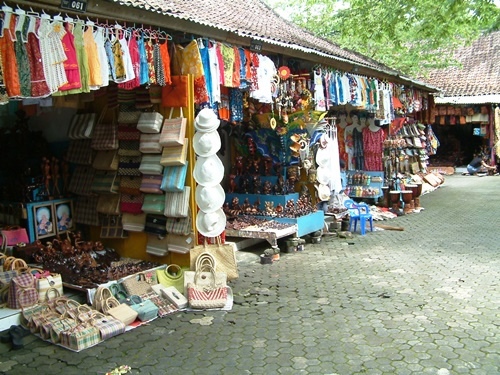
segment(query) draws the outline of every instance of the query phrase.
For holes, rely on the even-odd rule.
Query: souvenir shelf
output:
[[[346,175],[347,185],[345,189],[347,196],[355,198],[368,198],[377,199],[383,195],[382,188],[384,181],[384,173],[375,171],[348,171]]]

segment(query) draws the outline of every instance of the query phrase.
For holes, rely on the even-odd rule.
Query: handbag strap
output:
[[[175,264],[170,264],[165,268],[164,272],[167,278],[171,279],[172,280],[177,280],[182,278],[183,276],[182,268],[179,265]],[[174,272],[169,272],[173,269],[177,270]]]
[[[196,271],[194,278],[194,284],[197,286],[201,286],[197,284],[197,280],[201,277],[203,272],[209,272],[211,275],[210,285],[203,285],[203,288],[210,289],[212,290],[216,288],[216,275],[215,270],[214,268],[209,266],[210,265],[205,265],[203,269],[206,271],[202,271],[201,269]],[[207,277],[206,273],[202,276]]]
[[[207,267],[213,268],[215,271],[216,267],[216,260],[213,255],[206,251],[204,252],[199,254],[197,258],[196,257],[195,271],[197,271]]]
[[[172,119],[173,117],[173,115],[174,107],[171,107],[170,110],[169,115],[169,119]],[[183,112],[183,108],[181,106],[180,109],[180,113],[179,118],[184,118]]]

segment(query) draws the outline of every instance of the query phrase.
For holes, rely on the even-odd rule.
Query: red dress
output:
[[[39,42],[38,38],[34,32],[28,32],[28,42],[26,47],[30,66],[31,82],[31,97],[43,97],[48,95],[51,93],[46,81],[41,60],[41,56]]]
[[[64,62],[64,67],[66,74],[68,82],[59,88],[59,91],[65,91],[75,89],[80,89],[82,86],[80,72],[74,40],[74,36],[68,27],[67,23],[65,29],[65,34],[62,38],[61,41],[67,58]]]

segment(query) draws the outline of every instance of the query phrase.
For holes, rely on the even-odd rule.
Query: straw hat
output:
[[[324,184],[318,184],[320,185],[315,185],[317,192],[317,198],[321,201],[328,201],[330,200],[331,192],[329,186]]]
[[[221,207],[218,210],[208,213],[201,211],[198,212],[196,220],[196,226],[199,233],[206,237],[216,237],[220,235],[225,229],[226,223],[226,217]]]
[[[316,170],[316,179],[319,184],[328,184],[330,181],[329,170],[328,168],[323,166],[319,166]]]
[[[220,121],[217,116],[213,110],[208,108],[205,108],[200,111],[196,117],[195,122],[195,130],[202,132],[210,132],[215,130],[220,126]]]
[[[203,186],[214,186],[220,183],[224,176],[224,167],[221,161],[218,156],[214,154],[207,157],[199,157],[197,158],[193,172],[193,177],[197,183]]]
[[[223,206],[225,199],[225,193],[221,185],[219,184],[213,186],[207,186],[197,185],[195,195],[196,202],[201,211],[203,211],[206,213],[210,213],[215,211]]]
[[[199,156],[206,157],[215,154],[220,150],[221,146],[221,140],[220,136],[217,131],[212,131],[210,132],[195,132],[193,139],[193,146],[195,153]]]

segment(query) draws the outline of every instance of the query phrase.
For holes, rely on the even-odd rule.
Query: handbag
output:
[[[216,273],[212,267],[204,267],[204,270],[198,270],[194,273],[193,280],[187,282],[187,297],[190,307],[194,309],[211,309],[224,307],[227,301],[227,284],[225,281],[222,273]]]
[[[105,340],[118,335],[124,333],[126,329],[126,325],[121,321],[109,315],[105,315],[99,312],[95,312],[92,317],[91,320],[92,325],[98,329],[100,333],[101,340]]]
[[[118,123],[123,124],[137,124],[142,113],[142,112],[135,109],[135,107],[122,105],[119,110],[118,115]]]
[[[91,191],[95,193],[118,193],[119,189],[119,178],[116,171],[96,171],[94,175],[93,180],[91,186]]]
[[[68,138],[72,140],[87,139],[91,139],[96,120],[96,113],[82,113],[80,114],[75,114],[72,119],[69,126],[68,133]]]
[[[98,203],[96,208],[98,213],[112,215],[116,215],[120,214],[120,194],[99,194]]]
[[[21,243],[27,244],[30,242],[28,236],[26,229],[19,226],[12,226],[8,227],[5,227],[0,230],[0,242],[2,245],[2,249],[9,247],[14,246]]]
[[[139,169],[141,161],[141,156],[120,156],[119,160],[118,173],[119,176],[141,176],[141,173]]]
[[[145,213],[139,214],[123,213],[122,216],[122,225],[124,230],[135,232],[143,232],[145,227],[146,215]]]
[[[157,277],[158,283],[165,287],[175,287],[178,291],[182,293],[184,289],[184,271],[179,265],[175,264],[170,264],[165,268],[156,270]]]
[[[121,215],[101,215],[101,225],[100,238],[128,238],[128,231],[124,230],[121,222]]]
[[[142,207],[142,211],[148,214],[163,214],[165,209],[165,195],[153,194],[144,194],[144,201]]]
[[[139,141],[141,133],[137,128],[135,125],[125,124],[120,124],[119,122],[117,130],[117,137],[120,142],[120,146],[121,145],[121,141]]]
[[[49,273],[49,275],[45,276],[35,277],[37,286],[38,294],[38,300],[44,302],[49,300],[51,291],[55,290],[56,297],[63,296],[63,284],[61,275],[57,273]]]
[[[75,222],[80,224],[94,226],[99,226],[99,219],[97,211],[98,196],[78,196],[75,201],[75,213],[74,218]]]
[[[161,189],[162,176],[160,175],[143,174],[141,183],[140,187],[140,191],[144,193],[155,194],[162,194],[164,193]]]
[[[140,145],[140,141],[138,140],[127,140],[125,141],[120,141],[118,151],[118,155],[121,156],[141,156]]]
[[[10,283],[8,299],[8,307],[12,309],[17,309],[29,307],[34,305],[38,302],[39,296],[38,291],[36,288],[35,277],[29,272],[18,275],[19,276],[13,277]]]
[[[197,259],[201,254],[208,253],[215,259],[215,267],[216,272],[222,272],[227,274],[227,280],[232,280],[238,278],[238,268],[234,249],[232,245],[228,244],[221,244],[219,236],[215,244],[204,244],[196,246],[190,251],[190,265],[191,269],[196,269],[195,267]]]
[[[149,299],[145,300],[141,300],[141,302],[130,305],[131,308],[138,313],[138,319],[143,322],[145,322],[153,319],[157,317],[158,315],[158,306],[157,306]]]
[[[137,124],[137,129],[144,133],[152,134],[156,134],[160,133],[163,122],[163,117],[160,113],[156,112],[143,112],[140,116],[139,120]]]
[[[114,111],[112,114],[112,119],[110,120],[105,119],[107,111],[107,108],[104,108],[99,120],[96,124],[94,128],[94,132],[92,136],[91,148],[95,150],[114,150],[118,149],[119,143],[117,137],[117,126]]]
[[[185,184],[186,177],[188,165],[188,162],[184,165],[178,166],[173,166],[165,167],[163,172],[163,176],[162,180],[161,189],[166,192],[182,192],[184,188]]]
[[[52,343],[60,343],[61,339],[61,333],[69,330],[77,326],[79,323],[78,321],[70,317],[63,315],[60,319],[52,323],[50,330],[50,339]]]
[[[92,164],[92,167],[97,170],[108,171],[115,171],[118,169],[118,165],[119,159],[117,150],[110,150],[106,151],[97,151],[96,155]]]
[[[70,182],[67,190],[77,195],[88,196],[93,194],[91,188],[94,177],[95,171],[93,168],[86,166],[76,166],[71,177]]]
[[[165,298],[163,298],[158,295],[152,295],[152,294],[147,296],[149,300],[151,300],[158,308],[158,315],[161,319],[162,318],[166,316],[179,311],[179,308],[174,304],[170,301]]]
[[[111,316],[125,324],[127,326],[134,322],[137,319],[138,313],[125,303],[121,303],[113,297],[107,300],[103,307],[103,313]]]
[[[104,286],[99,286],[95,291],[94,296],[92,300],[92,308],[98,311],[103,312],[103,308],[109,298],[113,297],[111,291],[108,287]]]
[[[167,246],[168,246],[166,237],[162,237],[155,235],[148,235],[147,239],[146,252],[149,254],[156,256],[164,256],[168,254],[168,251]]]
[[[85,322],[77,325],[71,328],[66,331],[61,332],[60,337],[60,344],[65,347],[77,351],[79,351],[95,345],[101,342],[101,338],[99,330],[89,322]]]
[[[188,77],[183,75],[171,75],[171,84],[162,87],[162,107],[188,107]]]
[[[164,215],[168,217],[187,217],[189,210],[189,205],[190,193],[191,191],[189,186],[185,186],[183,192],[169,192],[165,193],[165,202]]]
[[[139,168],[139,169],[142,174],[157,175],[162,175],[164,167],[160,164],[161,159],[161,155],[143,155],[141,161]]]
[[[140,193],[139,195],[132,195],[122,194],[120,200],[120,211],[123,213],[135,214],[139,214],[143,213],[142,207],[144,200],[144,194]]]
[[[167,147],[183,145],[185,137],[187,120],[186,118],[180,117],[181,118],[170,119],[165,119],[163,123],[159,144],[164,147]]]
[[[156,273],[153,271],[147,271],[135,274],[122,280],[121,283],[129,296],[134,295],[141,295],[149,293],[153,291],[151,287],[158,283],[157,280]]]
[[[168,251],[176,253],[185,254],[191,251],[195,242],[194,239],[194,235],[191,233],[187,235],[169,233],[167,236],[168,247]]]
[[[91,147],[91,139],[86,139],[84,140],[74,140],[69,142],[68,149],[66,153],[66,161],[70,163],[89,166],[92,165],[93,160],[95,152]]]
[[[142,177],[138,176],[121,176],[120,180],[119,191],[120,192],[124,194],[133,195],[140,195],[141,193],[140,188],[142,180]]]
[[[185,138],[183,144],[181,145],[166,147],[164,147],[161,156],[160,164],[164,166],[177,166],[186,164],[187,162],[188,138]]]
[[[166,218],[166,224],[165,222],[166,231],[170,234],[185,235],[189,235],[192,231],[192,223],[190,214],[189,212],[187,218]]]
[[[160,236],[166,236],[167,232],[166,226],[167,222],[167,218],[162,215],[146,214],[146,221],[145,225],[144,232],[151,234],[154,234]]]
[[[150,153],[154,154],[163,152],[162,151],[162,147],[159,143],[160,138],[160,134],[141,134],[140,141],[140,147],[139,145],[140,152],[150,154]]]

